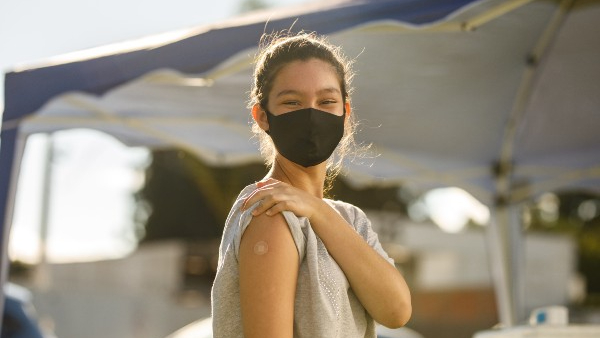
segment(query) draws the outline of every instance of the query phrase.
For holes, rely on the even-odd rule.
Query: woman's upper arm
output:
[[[249,338],[258,337],[293,337],[293,327],[294,305],[299,259],[297,249],[288,226],[282,215],[279,213],[273,216],[262,215],[254,217],[246,229],[241,239],[239,251],[240,290],[242,317],[245,337]]]

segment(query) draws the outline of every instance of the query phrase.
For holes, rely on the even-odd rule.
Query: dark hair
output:
[[[324,37],[311,33],[302,32],[294,35],[286,32],[266,35],[262,37],[257,56],[249,105],[251,107],[258,103],[263,109],[267,108],[269,92],[271,91],[273,82],[279,71],[286,65],[294,61],[300,60],[304,61],[315,58],[329,63],[334,69],[338,77],[344,103],[349,101],[349,97],[351,90],[351,82],[353,75],[351,64],[342,53],[340,48],[327,42]],[[330,188],[333,180],[340,171],[344,156],[357,147],[354,141],[355,121],[354,114],[350,114],[346,119],[344,135],[334,154],[327,162],[327,170],[326,191]],[[254,122],[252,129],[259,139],[261,152],[267,166],[272,166],[274,161],[275,149],[272,141],[260,127]]]
[[[344,102],[349,98],[349,87],[353,74],[351,68],[351,63],[346,60],[339,47],[334,46],[326,42],[324,37],[319,37],[313,33],[301,33],[293,36],[269,35],[263,36],[261,40],[261,49],[258,55],[254,72],[254,77],[253,86],[251,94],[251,106],[257,103],[266,108],[268,101],[268,95],[271,89],[273,81],[281,68],[287,64],[294,61],[301,60],[305,61],[312,58],[319,59],[328,63],[333,66],[339,79],[342,95]]]

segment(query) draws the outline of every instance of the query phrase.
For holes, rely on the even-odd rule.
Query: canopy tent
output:
[[[494,211],[488,234],[501,323],[512,325],[523,319],[519,224],[515,220],[514,205],[542,192],[568,188],[600,189],[600,113],[600,24],[600,1],[537,1],[349,0],[309,4],[284,10],[262,12],[214,25],[69,55],[45,65],[16,70],[6,75],[6,101],[2,127],[0,159],[0,217],[3,221],[3,266],[7,266],[6,250],[19,165],[26,137],[33,133],[85,127],[105,131],[127,144],[152,147],[175,146],[187,149],[213,165],[233,165],[260,160],[248,128],[248,112],[245,102],[250,85],[251,63],[257,43],[264,31],[305,30],[326,34],[351,57],[356,57],[353,105],[363,125],[357,139],[372,144],[380,157],[349,163],[346,179],[358,185],[403,184],[426,188],[454,185],[467,190]]]

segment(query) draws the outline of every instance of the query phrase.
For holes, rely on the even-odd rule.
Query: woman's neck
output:
[[[323,192],[326,169],[325,162],[316,166],[305,168],[279,156],[276,157],[273,165],[267,177],[270,177],[289,184],[295,187],[308,192],[319,198],[323,198]]]

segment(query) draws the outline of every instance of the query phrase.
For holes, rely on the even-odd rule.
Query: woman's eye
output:
[[[299,102],[297,101],[288,101],[284,102],[284,105],[289,105],[294,106],[299,104]]]
[[[322,104],[328,105],[330,104],[334,104],[338,102],[335,100],[324,100],[323,102],[322,100]]]

